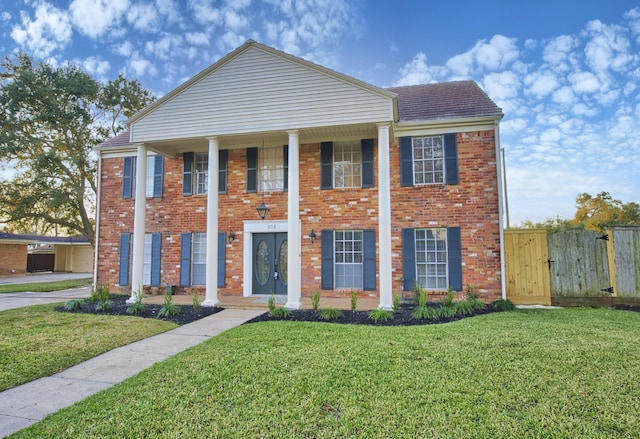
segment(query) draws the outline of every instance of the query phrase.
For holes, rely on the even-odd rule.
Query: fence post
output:
[[[607,258],[611,285],[610,285],[613,289],[612,297],[617,297],[617,288],[616,273],[615,250],[615,245],[614,238],[615,234],[613,228],[604,232],[608,235],[608,240],[606,241],[607,249]]]

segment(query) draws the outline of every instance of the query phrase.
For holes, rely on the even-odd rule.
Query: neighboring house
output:
[[[93,267],[93,257],[94,253],[90,243],[85,237],[57,237],[40,235],[0,233],[0,275],[23,275],[28,272],[46,271],[92,273]]]
[[[459,292],[468,284],[478,284],[486,300],[502,298],[499,130],[502,111],[472,80],[382,89],[249,40],[243,45],[128,120],[130,130],[96,147],[100,157],[97,256],[97,280],[117,291],[134,293],[144,286],[175,285],[180,291],[195,287],[206,290],[205,306],[217,304],[219,295],[286,294],[286,308],[300,307],[300,298],[320,289],[322,296],[348,296],[351,289],[380,298],[380,307],[391,308],[393,292],[410,291],[417,281],[431,293],[444,294],[449,287]],[[270,210],[261,220],[256,209],[263,204]]]

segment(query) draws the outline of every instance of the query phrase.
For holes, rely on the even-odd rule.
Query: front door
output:
[[[287,232],[282,233],[257,233],[253,234],[253,274],[252,294],[270,294],[287,295],[287,260]]]

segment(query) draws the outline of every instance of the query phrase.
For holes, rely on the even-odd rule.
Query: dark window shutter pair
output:
[[[258,181],[257,177],[258,171],[258,147],[252,147],[246,149],[246,170],[247,174],[246,179],[246,193],[255,193],[258,189]],[[289,156],[288,145],[283,145],[283,157],[284,175],[283,188],[286,192],[288,188],[288,174]]]
[[[458,154],[457,151],[457,133],[444,134],[444,151],[445,161],[444,165],[445,173],[445,184],[459,184]],[[413,166],[413,146],[411,137],[400,137],[401,180],[401,186],[406,187],[414,185]]]
[[[462,291],[462,267],[461,244],[461,231],[460,227],[447,227],[447,244],[449,280],[450,287],[455,291]],[[416,277],[415,244],[415,228],[406,228],[402,230],[403,256],[403,291],[412,291]]]
[[[129,276],[129,270],[131,262],[131,239],[133,235],[132,233],[122,233],[120,241],[119,283],[120,286],[129,285],[130,281]],[[160,286],[161,260],[161,233],[153,233],[152,236],[151,261],[151,286]]]
[[[128,199],[133,197],[135,189],[134,184],[134,177],[135,173],[134,166],[134,157],[124,157],[123,174],[123,198]],[[158,155],[154,156],[153,167],[153,185],[154,183],[153,197],[162,197],[163,173],[163,166],[164,158]]]
[[[193,152],[185,152],[183,155],[183,196],[189,196],[193,195],[194,189],[194,176],[195,156]],[[228,150],[219,150],[219,170],[218,175],[219,181],[218,194],[225,194],[227,191],[228,165]]]
[[[376,291],[376,260],[375,247],[376,241],[375,230],[363,230],[363,289],[367,291]],[[321,267],[322,271],[321,278],[321,288],[324,290],[332,290],[334,287],[334,235],[333,230],[323,230],[321,236],[321,242],[322,248]]]
[[[362,171],[362,176],[361,187],[365,188],[374,187],[374,139],[363,139],[361,142],[361,153],[362,161],[361,165]],[[333,189],[333,142],[321,142],[321,189]]]
[[[180,268],[180,287],[187,287],[191,286],[191,253],[192,233],[183,233],[181,236],[181,254],[180,259],[181,263]],[[217,256],[218,272],[217,287],[224,287],[226,275],[225,271],[226,267],[225,263],[226,257],[226,236],[225,232],[218,232],[218,247]]]

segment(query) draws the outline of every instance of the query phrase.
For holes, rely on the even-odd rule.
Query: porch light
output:
[[[317,236],[313,229],[312,229],[309,235],[309,240],[310,238],[312,245],[315,241]]]
[[[260,206],[259,205],[256,209],[260,218],[263,220],[265,219],[270,209],[265,205],[264,201],[263,201]]]
[[[235,240],[235,234],[232,232],[230,232],[228,236],[228,240],[230,244],[231,243]]]

